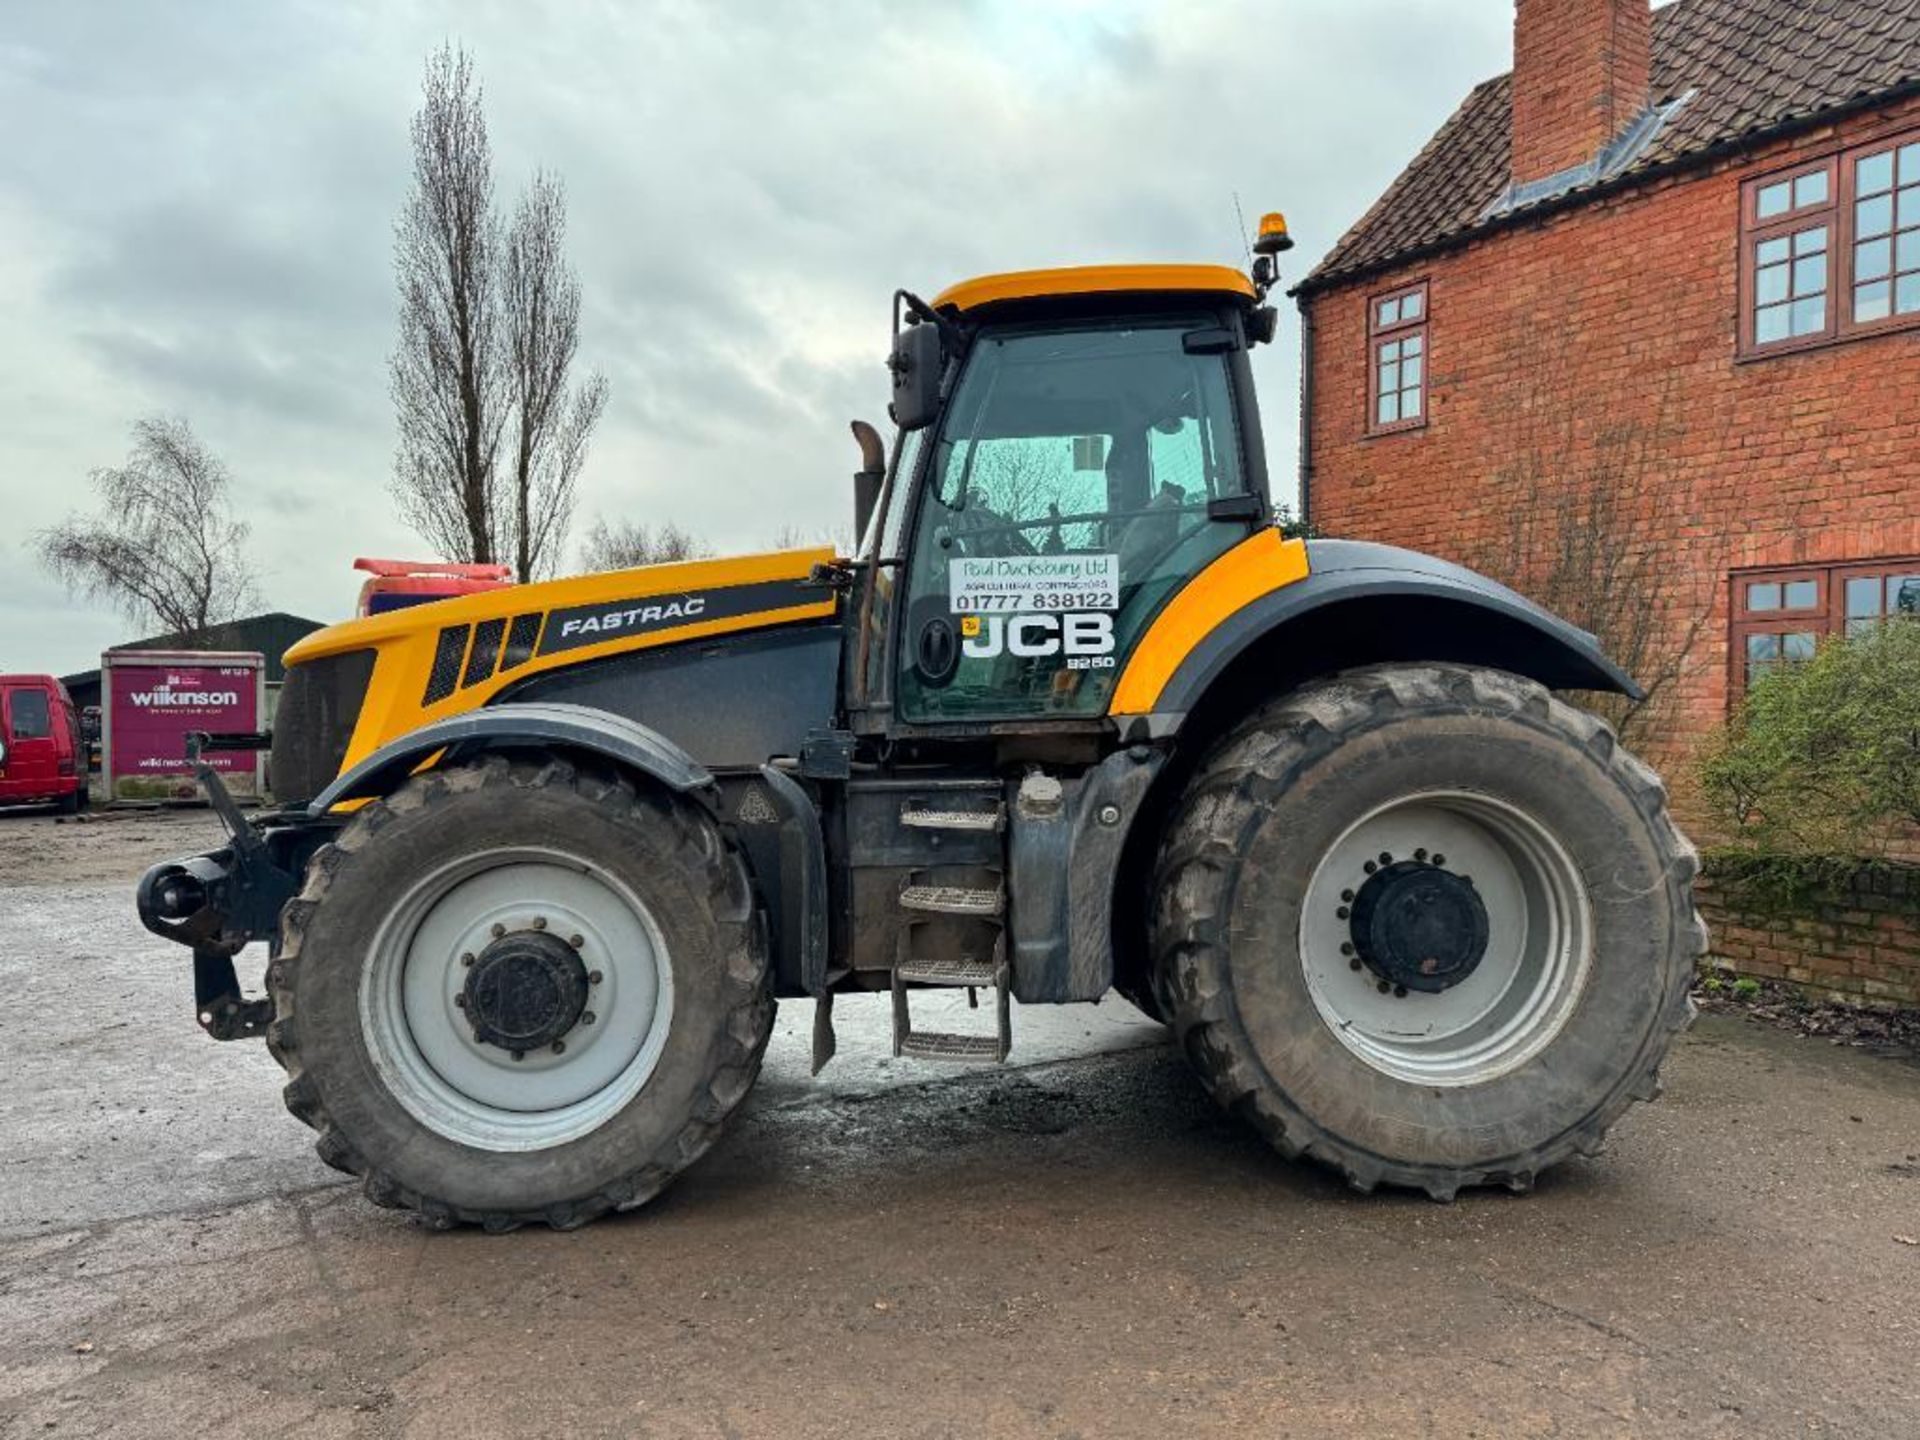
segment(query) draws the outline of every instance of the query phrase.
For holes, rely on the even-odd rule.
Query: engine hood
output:
[[[284,656],[292,680],[302,667],[347,656],[372,657],[371,671],[343,761],[349,766],[391,739],[428,724],[487,704],[499,692],[540,675],[623,653],[748,630],[827,619],[836,612],[836,593],[808,579],[816,565],[833,560],[833,550],[823,548],[650,566],[487,591],[333,625],[301,640]]]

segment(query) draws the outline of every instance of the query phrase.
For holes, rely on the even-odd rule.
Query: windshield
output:
[[[1245,532],[1245,525],[1210,519],[1209,501],[1246,492],[1227,354],[1187,352],[1186,336],[1200,330],[1217,337],[1218,318],[1201,312],[1071,328],[990,330],[975,341],[931,454],[912,539],[900,672],[903,715],[915,719],[1007,717],[1044,712],[1098,714],[1132,644],[1172,591]]]
[[[1149,508],[1172,508],[1242,491],[1241,469],[1225,370],[1218,356],[1186,354],[1181,337],[1207,320],[1199,315],[1104,329],[991,334],[980,341],[947,418],[935,458],[932,499],[976,529],[987,524],[1014,532],[1014,541],[1045,552],[1093,548],[1113,521]]]

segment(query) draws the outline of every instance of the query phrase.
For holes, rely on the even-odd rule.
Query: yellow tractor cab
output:
[[[446,1222],[572,1224],[648,1198],[705,1149],[755,1078],[776,1000],[813,1003],[815,1068],[832,1057],[836,995],[887,992],[902,1058],[999,1063],[1013,1046],[1013,1005],[1095,1000],[1113,990],[1171,1026],[1208,1087],[1283,1150],[1332,1164],[1358,1186],[1524,1186],[1565,1155],[1590,1152],[1628,1102],[1650,1097],[1704,939],[1690,896],[1694,854],[1667,819],[1660,782],[1597,720],[1555,691],[1635,691],[1588,635],[1458,565],[1358,540],[1292,539],[1276,526],[1249,355],[1277,330],[1265,297],[1288,236],[1277,215],[1263,222],[1253,274],[1203,264],[1082,267],[992,275],[894,302],[889,441],[857,421],[856,554],[809,550],[649,567],[478,593],[330,627],[294,647],[270,747],[276,811],[246,820],[205,772],[232,843],[152,868],[137,897],[148,927],[192,947],[199,1023],[218,1039],[262,1036],[288,1072],[287,1103],[372,1198]],[[990,999],[975,1030],[947,1034],[914,1023],[914,998],[943,986]],[[254,940],[268,947],[263,995],[243,991],[233,961]]]

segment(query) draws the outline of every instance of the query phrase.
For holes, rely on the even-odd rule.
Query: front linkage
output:
[[[263,1036],[274,1011],[270,999],[244,999],[232,958],[251,942],[262,938],[277,946],[280,911],[297,892],[307,859],[334,827],[330,822],[315,823],[304,809],[269,814],[250,823],[218,775],[200,756],[208,750],[258,749],[264,736],[189,736],[188,753],[198,782],[230,836],[230,843],[216,850],[155,865],[140,879],[136,899],[139,916],[147,929],[193,950],[196,1020],[217,1041]]]

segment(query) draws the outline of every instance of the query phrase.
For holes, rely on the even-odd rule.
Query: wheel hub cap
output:
[[[589,991],[589,973],[574,948],[552,934],[530,930],[510,932],[496,939],[477,955],[467,974],[459,1003],[479,1042],[518,1052],[535,1051],[555,1043],[578,1023],[585,1010]]]
[[[1482,899],[1468,878],[1423,861],[1401,859],[1372,873],[1352,900],[1350,922],[1353,953],[1384,982],[1413,991],[1439,994],[1470,977],[1488,950],[1489,918]]]

